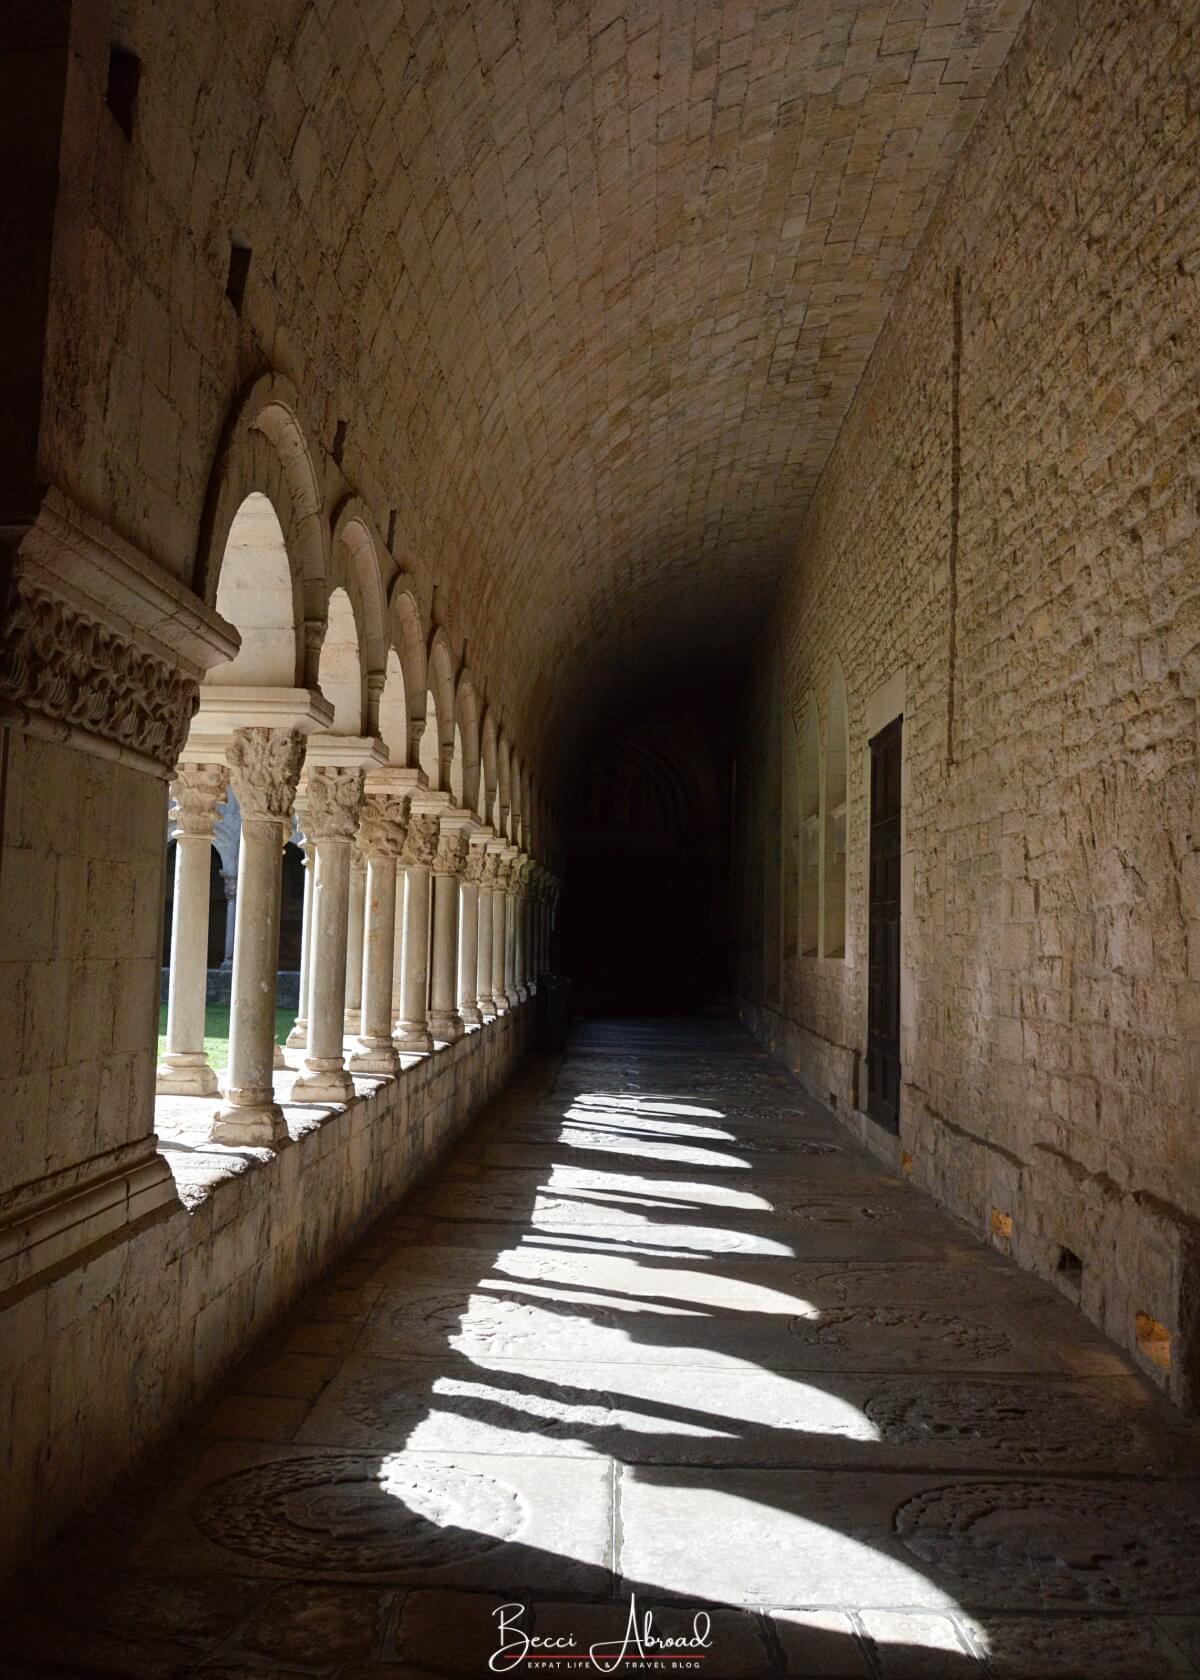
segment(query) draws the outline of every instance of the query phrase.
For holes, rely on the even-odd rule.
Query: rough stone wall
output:
[[[755,963],[742,965],[747,1018],[827,1096],[839,1065],[859,1079],[866,1026],[868,710],[871,695],[900,673],[907,763],[902,1150],[914,1177],[1027,1265],[1053,1276],[1180,1401],[1196,1403],[1200,1163],[1200,858],[1197,854],[1197,692],[1200,687],[1200,471],[1196,411],[1200,355],[1200,19],[1184,0],[1093,0],[1079,8],[1040,4],[1000,75],[913,264],[823,478],[756,655],[759,669],[779,652],[786,710],[797,717],[811,692],[825,708],[833,655],[845,667],[850,719],[848,960],[798,962],[785,978],[784,1009],[769,1021]],[[764,732],[762,678],[747,694],[745,767],[753,769]],[[1082,1274],[1057,1272],[1063,1248],[1082,1260]]]
[[[340,1112],[319,1119],[279,1154],[250,1151],[203,1198],[162,1212],[119,1240],[95,1246],[81,1263],[0,1300],[0,1502],[5,1518],[0,1537],[0,1574],[19,1562],[168,1433],[313,1279],[436,1160],[463,1125],[506,1084],[531,1042],[532,1009],[526,1006],[413,1066]]]

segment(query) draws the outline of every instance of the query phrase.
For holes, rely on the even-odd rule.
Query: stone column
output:
[[[479,1025],[483,1022],[478,1000],[478,951],[479,943],[481,880],[485,853],[482,841],[469,845],[465,868],[460,885],[457,998],[459,1014],[465,1025]]]
[[[397,1024],[396,1049],[409,1053],[430,1053],[433,1047],[428,1020],[430,895],[430,871],[438,842],[438,817],[421,812],[411,816],[403,854],[404,874],[401,1016]]]
[[[526,910],[528,903],[528,880],[529,858],[521,852],[513,867],[511,878],[511,893],[513,897],[513,984],[518,1004],[528,1000],[529,988],[526,978]]]
[[[451,1044],[463,1035],[463,1022],[457,1007],[459,898],[461,876],[467,862],[468,836],[464,830],[442,825],[434,864],[433,939],[429,1021],[429,1029],[435,1039]]]
[[[506,987],[510,1003],[514,1007],[526,997],[518,972],[519,954],[518,943],[522,896],[521,874],[525,860],[524,854],[515,851],[509,874],[508,901],[506,920]]]
[[[304,756],[304,736],[295,730],[254,727],[235,730],[226,754],[232,784],[242,815],[232,986],[229,1061],[223,1104],[215,1113],[211,1139],[222,1144],[273,1146],[288,1141],[282,1110],[274,1099],[273,1076],[282,858],[294,795]]]
[[[314,936],[310,959],[308,1039],[303,1070],[291,1089],[295,1101],[346,1102],[354,1098],[354,1086],[344,1062],[344,1029],[351,850],[363,794],[364,770],[323,765],[306,773],[307,822],[315,856],[313,911]]]
[[[236,869],[232,871],[222,870],[221,875],[226,906],[225,930],[223,959],[220,966],[223,971],[232,970],[236,919],[237,874]]]
[[[511,858],[503,852],[497,855],[495,885],[493,893],[493,957],[492,978],[493,1004],[497,1015],[506,1014],[511,1006],[508,996],[508,919],[509,899],[508,890]]]
[[[351,853],[346,968],[346,991],[345,1032],[356,1033],[360,1031],[364,957],[364,928],[367,886],[367,862],[360,846],[354,843]]]
[[[476,1001],[481,1020],[486,1023],[497,1018],[493,992],[493,939],[494,919],[493,904],[498,856],[494,851],[485,848],[482,856],[478,910]]]
[[[170,786],[174,804],[170,815],[176,826],[176,857],[169,983],[166,1049],[156,1075],[156,1090],[159,1095],[215,1096],[219,1083],[204,1051],[211,848],[217,810],[227,787],[228,771],[224,763],[181,764]]]
[[[308,834],[305,802],[302,795],[297,797],[295,808],[304,873],[297,1008],[297,1016],[285,1042],[288,1048],[305,1049],[308,1037],[308,992],[311,973],[311,956],[313,925],[313,891],[315,872],[315,859]]]
[[[404,846],[409,824],[409,798],[370,794],[365,803],[360,826],[361,843],[366,863],[366,922],[360,1033],[349,1064],[352,1072],[395,1075],[400,1067],[392,1036],[392,1011],[397,910],[397,862]]]

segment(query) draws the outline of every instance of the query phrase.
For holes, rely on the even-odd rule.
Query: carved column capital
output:
[[[465,881],[470,884],[481,884],[483,880],[486,855],[483,845],[471,845],[468,849],[465,866],[464,875]]]
[[[295,730],[249,727],[235,731],[226,752],[231,784],[240,808],[243,824],[269,822],[288,824],[304,757],[305,737]]]
[[[497,884],[500,858],[498,853],[491,851],[484,851],[481,867],[481,885],[484,891],[494,890]]]
[[[353,840],[357,828],[363,795],[364,773],[362,769],[322,766],[309,769],[305,777],[306,833],[312,841]]]
[[[440,832],[433,866],[435,873],[445,875],[461,875],[466,867],[469,838],[467,831],[460,829],[444,829]]]
[[[431,867],[438,847],[439,821],[436,815],[425,813],[414,813],[410,818],[401,861],[405,867]]]
[[[168,816],[179,834],[211,838],[215,829],[218,807],[225,796],[229,778],[229,768],[223,763],[199,763],[179,766],[170,784],[172,803]]]
[[[404,850],[410,821],[410,799],[406,796],[367,794],[362,808],[359,833],[361,846],[366,858],[399,858]]]

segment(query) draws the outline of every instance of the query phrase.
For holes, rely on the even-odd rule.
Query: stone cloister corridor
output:
[[[583,1028],[563,1056],[537,1056],[456,1145],[437,1172],[311,1289],[150,1470],[48,1557],[4,1606],[0,1653],[38,1675],[483,1676],[503,1605],[526,1605],[509,1634],[620,1643],[633,1597],[662,1636],[691,1635],[696,1604],[712,1617],[698,1672],[719,1676],[1156,1676],[1191,1673],[1200,1649],[1194,1593],[1200,1526],[1200,1439],[1049,1286],[1028,1278],[875,1162],[740,1030],[721,1023],[638,1021]]]
[[[610,1672],[1066,1680],[1200,1673],[1200,5],[1185,0],[8,0],[0,5],[0,1200],[0,1680],[331,1680],[496,1674],[494,1610],[506,1599],[512,1674],[596,1674],[633,1601],[674,1644],[615,1661]]]

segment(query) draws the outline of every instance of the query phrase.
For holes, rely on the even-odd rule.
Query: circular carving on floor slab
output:
[[[350,1417],[397,1440],[400,1430],[409,1431],[443,1410],[466,1422],[553,1439],[568,1439],[613,1429],[614,1397],[605,1391],[587,1390],[585,1399],[573,1387],[538,1378],[536,1386],[526,1385],[521,1375],[481,1368],[469,1381],[439,1376],[428,1390],[399,1385],[393,1370],[362,1372],[338,1399],[339,1408]],[[411,1383],[411,1373],[406,1371],[406,1382]]]
[[[198,1529],[215,1544],[261,1561],[320,1574],[383,1574],[415,1567],[430,1569],[471,1559],[509,1541],[523,1528],[526,1512],[519,1492],[489,1475],[448,1464],[414,1464],[397,1457],[343,1454],[278,1461],[241,1471],[203,1491],[192,1514]]]
[[[818,1298],[831,1300],[846,1306],[876,1305],[885,1300],[953,1300],[973,1299],[989,1289],[994,1299],[998,1291],[995,1274],[978,1267],[978,1276],[964,1276],[965,1268],[919,1262],[903,1262],[887,1264],[850,1264],[827,1270],[800,1269],[792,1274],[792,1281],[813,1291]]]
[[[1077,1463],[1135,1452],[1141,1437],[1136,1425],[1102,1395],[1054,1385],[950,1381],[918,1386],[900,1379],[875,1389],[863,1408],[886,1444],[912,1448],[944,1447],[953,1452],[976,1449],[998,1464],[1029,1466],[1054,1462]]]
[[[1003,1329],[974,1323],[955,1314],[878,1306],[834,1309],[822,1313],[819,1319],[796,1317],[790,1321],[790,1332],[812,1349],[853,1359],[856,1364],[881,1366],[896,1363],[919,1367],[950,1369],[995,1358],[1010,1351],[1011,1339]]]
[[[614,1315],[593,1305],[563,1312],[556,1301],[540,1299],[515,1299],[498,1295],[449,1293],[406,1300],[395,1307],[389,1316],[389,1329],[398,1344],[433,1344],[442,1349],[458,1340],[509,1345],[530,1340],[545,1344],[552,1358],[554,1343],[563,1333],[593,1324],[610,1329],[615,1323]]]
[[[905,1547],[959,1593],[992,1604],[1031,1602],[1048,1606],[1075,1604],[1149,1610],[1195,1600],[1195,1559],[1200,1549],[1200,1498],[1194,1490],[1091,1482],[981,1482],[950,1485],[924,1491],[898,1508],[894,1526]]]
[[[829,1156],[843,1152],[841,1146],[835,1143],[817,1139],[775,1139],[759,1138],[751,1140],[737,1140],[736,1148],[756,1153],[777,1154],[793,1154],[805,1156]]]
[[[899,1207],[885,1203],[862,1203],[849,1198],[811,1199],[791,1206],[790,1213],[799,1218],[825,1224],[850,1224],[892,1221],[898,1216]]]

